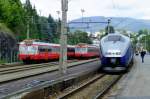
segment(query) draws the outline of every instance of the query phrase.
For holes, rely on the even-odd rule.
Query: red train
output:
[[[47,43],[41,42],[34,40],[25,40],[19,44],[19,59],[25,63],[37,63],[54,60],[58,60],[60,55],[60,45],[58,44]],[[99,48],[95,46],[84,44],[79,44],[75,46],[68,45],[67,48],[67,56],[69,59],[72,58],[87,58],[98,57],[99,55]]]
[[[37,40],[25,40],[19,44],[19,59],[23,61],[25,63],[30,63],[37,62],[35,63],[39,62],[54,60],[58,60],[60,55],[60,45],[58,44],[45,43],[36,41]],[[70,45],[68,45],[67,50],[68,50],[67,55],[68,58],[73,58],[75,53],[75,47]]]
[[[98,47],[94,45],[90,45],[83,43],[81,43],[75,46],[75,58],[86,58],[99,57],[100,56],[99,47]]]

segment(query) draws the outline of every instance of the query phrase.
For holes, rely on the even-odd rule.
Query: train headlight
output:
[[[104,53],[107,55],[111,55],[113,53],[109,52]]]
[[[116,52],[116,55],[121,55],[121,52]]]
[[[121,52],[107,52],[104,54],[109,55],[121,55]]]
[[[116,58],[112,58],[110,59],[111,63],[116,63]]]

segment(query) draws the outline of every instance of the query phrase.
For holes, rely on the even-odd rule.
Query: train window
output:
[[[66,49],[68,50],[66,51],[71,52],[75,52],[75,49],[70,47]]]
[[[75,52],[80,52],[80,48],[75,48]]]
[[[114,36],[108,36],[108,41],[120,41],[121,40],[121,36],[115,35],[116,36],[112,35]]]
[[[96,52],[96,49],[91,47],[92,48],[88,48],[88,52]]]
[[[48,52],[51,52],[53,50],[50,48],[49,47]]]
[[[28,50],[27,46],[21,46],[20,44],[19,49],[19,53],[22,54],[27,54],[27,50]]]
[[[42,48],[39,48],[39,52],[45,52],[46,50]]]
[[[39,52],[51,52],[52,51],[51,47],[43,46],[39,46],[38,48]]]
[[[88,51],[87,48],[75,48],[75,52],[79,52],[84,53]]]
[[[52,50],[54,52],[60,52],[60,47],[53,47]]]

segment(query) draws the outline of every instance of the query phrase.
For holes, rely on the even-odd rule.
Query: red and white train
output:
[[[19,59],[25,63],[36,63],[48,61],[54,60],[58,60],[60,56],[60,44],[56,44],[40,42],[36,40],[25,40],[21,42],[20,41],[19,48]],[[79,44],[75,46],[69,45],[67,47],[67,57],[70,58],[87,58],[98,57],[99,55],[99,48],[95,46],[84,44]]]
[[[81,43],[75,46],[75,58],[86,58],[99,57],[100,55],[99,47],[94,45],[90,45],[83,43]]]
[[[34,40],[25,40],[19,44],[19,59],[23,61],[25,63],[40,62],[54,60],[58,60],[60,55],[60,45],[58,44],[47,43],[41,42]],[[74,46],[68,45],[67,50],[68,50],[67,53],[67,57],[69,58],[73,58],[75,53],[75,49]]]

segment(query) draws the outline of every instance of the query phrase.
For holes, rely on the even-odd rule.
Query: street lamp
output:
[[[58,16],[58,21],[60,18],[59,14],[60,16],[60,11],[56,11],[56,12]]]
[[[84,9],[81,9],[82,17],[82,23],[83,21],[83,15],[85,11]]]
[[[82,27],[83,25],[83,15],[85,11],[84,9],[81,9],[82,17]]]

